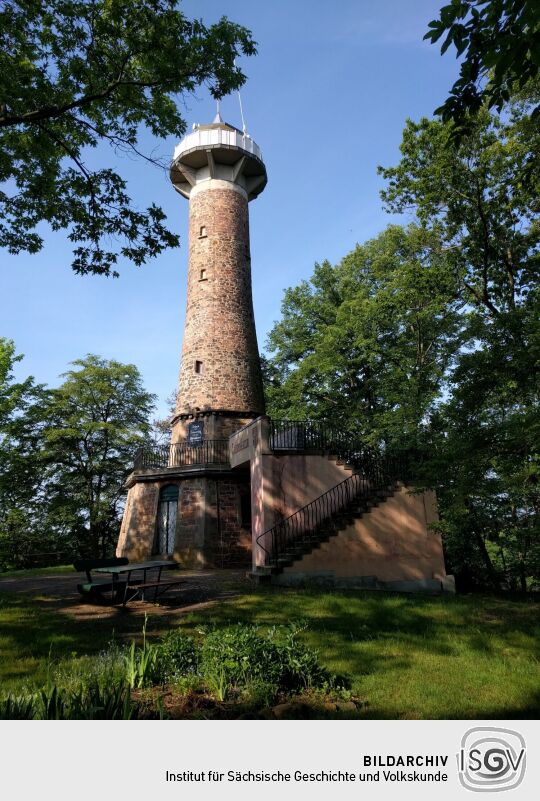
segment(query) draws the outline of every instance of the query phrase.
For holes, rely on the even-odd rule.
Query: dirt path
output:
[[[98,602],[82,601],[76,587],[82,578],[77,574],[52,574],[36,577],[0,579],[0,591],[25,596],[29,595],[47,606],[76,619],[114,618],[121,614],[139,617],[148,612],[155,616],[175,616],[197,610],[222,600],[252,591],[253,587],[246,575],[246,570],[185,570],[181,572],[182,583],[160,598],[159,604],[137,601],[130,602],[125,609],[111,605],[105,600]]]

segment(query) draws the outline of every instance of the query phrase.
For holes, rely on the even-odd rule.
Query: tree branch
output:
[[[44,120],[57,118],[68,112],[86,107],[95,101],[106,99],[117,89],[121,86],[127,86],[143,88],[151,88],[166,84],[166,80],[151,81],[124,80],[124,71],[129,61],[135,54],[130,52],[126,55],[120,68],[120,75],[103,89],[83,96],[73,102],[60,106],[50,106],[20,115],[5,115],[0,118],[0,128],[7,127],[18,124],[24,123],[28,124],[37,123]]]

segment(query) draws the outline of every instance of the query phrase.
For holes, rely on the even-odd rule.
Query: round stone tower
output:
[[[190,432],[196,431],[196,439],[217,440],[228,437],[233,431],[264,412],[264,399],[252,301],[248,203],[264,189],[268,178],[259,147],[249,136],[223,121],[218,113],[212,124],[195,126],[176,148],[171,169],[171,179],[176,190],[189,200],[189,256],[187,305],[176,411],[173,421],[172,444],[192,438]]]
[[[178,392],[170,445],[142,447],[126,485],[129,490],[116,554],[138,561],[156,556],[172,557],[187,567],[248,567],[252,559],[251,474],[245,464],[231,467],[229,436],[264,412],[264,399],[252,301],[248,205],[267,185],[266,171],[259,148],[248,135],[223,122],[218,113],[212,124],[198,126],[177,145],[170,170],[174,188],[189,201],[189,248],[187,305]]]

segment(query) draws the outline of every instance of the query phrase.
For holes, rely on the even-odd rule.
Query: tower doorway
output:
[[[170,484],[162,488],[160,492],[158,508],[155,553],[166,555],[173,555],[175,546],[176,526],[178,506],[179,490],[178,486]]]

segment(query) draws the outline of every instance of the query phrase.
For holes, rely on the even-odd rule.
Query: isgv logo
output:
[[[523,736],[517,732],[509,729],[490,727],[476,727],[468,730],[462,738],[460,751],[457,755],[459,778],[462,785],[468,790],[481,792],[486,791],[492,792],[509,790],[518,786],[524,778],[526,763],[526,745]]]

